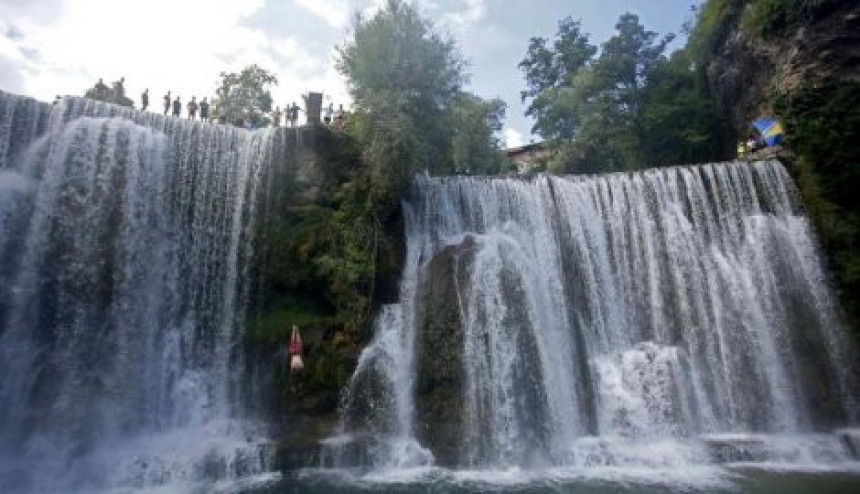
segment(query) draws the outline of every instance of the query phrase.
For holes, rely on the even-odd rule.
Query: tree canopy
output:
[[[370,20],[357,18],[353,40],[339,49],[338,69],[348,78],[350,90],[354,100],[356,135],[366,147],[366,153],[379,180],[388,176],[394,189],[400,189],[416,170],[443,171],[445,167],[443,114],[457,93],[464,79],[463,65],[452,41],[443,39],[433,28],[430,22],[422,18],[414,8],[397,0],[391,0]]]
[[[499,170],[503,161],[493,134],[500,128],[500,121],[504,114],[501,102],[483,100],[460,90],[466,79],[463,60],[452,41],[443,37],[427,19],[421,17],[415,8],[399,0],[389,0],[385,6],[370,19],[356,18],[352,39],[339,49],[338,70],[347,77],[354,104],[351,132],[363,146],[365,158],[371,166],[375,182],[396,197],[415,172],[448,173],[455,171]]]
[[[533,131],[550,141],[555,153],[551,166],[555,171],[576,172],[593,172],[627,170],[696,159],[711,152],[707,144],[710,103],[703,91],[694,65],[682,54],[668,59],[665,55],[666,48],[673,38],[672,34],[661,37],[643,26],[635,14],[622,14],[615,26],[616,33],[599,48],[589,43],[589,35],[582,32],[581,23],[568,17],[560,21],[556,39],[550,44],[545,38],[531,38],[525,59],[519,64],[526,77],[527,88],[521,94],[524,101],[530,100],[527,113],[536,120]]]
[[[501,145],[498,134],[502,129],[506,106],[504,102],[499,99],[486,100],[470,93],[461,92],[455,98],[448,113],[448,127],[451,133],[450,160],[455,173],[490,175],[505,171],[508,167],[504,156],[500,149]]]
[[[548,139],[571,140],[579,125],[577,112],[571,111],[573,102],[570,98],[573,88],[573,77],[591,64],[597,49],[588,43],[588,35],[581,32],[581,23],[568,17],[560,21],[556,39],[550,48],[545,38],[535,37],[530,39],[527,57],[518,65],[526,74],[527,89],[521,93],[523,101],[532,99],[525,115],[533,117],[536,121],[533,131]]]
[[[265,115],[272,110],[272,99],[269,87],[278,83],[275,75],[253,63],[237,73],[221,73],[214,103],[213,116],[217,118],[224,118],[230,122],[235,122],[240,120],[248,122],[254,127],[267,126],[271,120]]]

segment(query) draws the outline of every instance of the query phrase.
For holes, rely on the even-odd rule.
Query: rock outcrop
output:
[[[422,350],[417,353],[416,411],[417,415],[417,436],[421,444],[433,451],[438,465],[451,466],[458,464],[459,453],[457,446],[463,433],[463,416],[465,379],[463,362],[464,344],[464,335],[461,317],[461,306],[457,298],[462,286],[469,281],[468,270],[476,250],[476,245],[473,237],[466,237],[463,243],[445,249],[429,263],[419,292],[423,295],[419,302],[418,331],[416,345]]]
[[[739,23],[727,37],[718,54],[707,66],[708,80],[721,113],[729,118],[735,134],[743,138],[750,130],[750,122],[762,114],[772,113],[771,91],[790,92],[805,84],[814,84],[827,79],[833,79],[856,82],[860,81],[860,22],[860,6],[854,2],[845,2],[840,7],[819,13],[819,17],[808,19],[806,24],[784,37],[764,39],[743,29]]]

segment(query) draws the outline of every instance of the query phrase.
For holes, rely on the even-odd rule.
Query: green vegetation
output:
[[[370,191],[367,168],[361,163],[360,150],[351,136],[321,127],[293,131],[301,135],[287,137],[301,143],[284,168],[292,171],[303,166],[312,166],[321,172],[315,179],[321,188],[311,196],[304,196],[294,173],[274,174],[269,185],[272,191],[265,216],[259,249],[261,261],[265,314],[256,323],[256,337],[262,341],[283,341],[292,325],[327,327],[334,325],[347,332],[356,340],[363,338],[370,318],[377,275],[391,275],[377,266],[392,247],[389,238],[400,232],[386,232],[383,225],[395,227],[397,210],[375,202]],[[309,165],[303,165],[300,160],[311,160]]]
[[[659,60],[650,72],[644,116],[646,130],[645,153],[649,166],[704,162],[728,158],[723,151],[728,146],[721,143],[719,138],[721,134],[720,121],[717,117],[714,103],[708,94],[705,78],[686,50],[678,50],[667,60]]]
[[[369,169],[362,161],[360,148],[352,135],[321,126],[298,129],[280,129],[277,136],[284,149],[285,163],[268,171],[262,181],[268,187],[259,215],[259,228],[250,279],[257,280],[251,294],[255,308],[249,315],[249,345],[265,359],[286,345],[292,325],[300,326],[305,345],[305,366],[298,391],[292,391],[284,361],[271,361],[282,409],[298,413],[311,413],[317,416],[335,413],[341,391],[351,374],[359,352],[369,337],[374,306],[382,300],[381,292],[397,281],[399,245],[401,237],[397,206],[376,201],[372,193]]]
[[[506,106],[504,102],[498,99],[486,100],[472,94],[461,92],[456,96],[448,113],[447,125],[451,133],[450,153],[449,157],[455,173],[491,175],[509,170],[511,166],[506,162],[500,150],[501,145],[498,134],[502,129]]]
[[[544,38],[531,38],[527,55],[520,65],[526,75],[527,89],[521,94],[524,100],[531,100],[527,113],[536,119],[534,131],[550,141],[555,152],[549,169],[559,172],[588,173],[637,169],[646,166],[711,159],[717,152],[710,138],[714,132],[714,113],[696,66],[683,51],[667,59],[664,54],[672,35],[662,37],[642,27],[637,16],[628,13],[621,16],[616,26],[617,33],[598,49],[588,42],[589,36],[582,32],[580,22],[567,18],[560,22],[556,39],[550,47]]]
[[[272,85],[277,85],[277,79],[275,75],[254,64],[248,66],[238,73],[221,72],[212,114],[213,118],[225,118],[229,123],[238,121],[249,122],[254,128],[266,126],[271,122],[267,115],[272,109],[272,98],[268,88]]]
[[[493,135],[499,129],[504,107],[499,101],[485,101],[460,89],[466,78],[464,63],[452,41],[443,38],[429,21],[421,17],[415,8],[399,0],[391,0],[371,19],[357,19],[352,40],[339,49],[338,70],[347,77],[354,104],[350,132],[362,148],[362,156],[370,171],[371,187],[380,200],[396,202],[415,173],[445,174],[460,171],[495,173],[503,170],[506,166]]]
[[[713,74],[714,62],[724,57],[734,34],[773,42],[792,37],[798,28],[809,24],[833,11],[841,3],[837,0],[710,0],[692,10],[693,19],[682,28],[689,35],[686,46],[666,57],[666,47],[672,35],[661,37],[642,26],[635,14],[623,14],[616,25],[616,34],[599,48],[591,44],[579,21],[568,18],[561,20],[554,40],[537,37],[530,39],[526,56],[519,66],[525,72],[526,86],[521,97],[530,104],[526,113],[536,119],[534,131],[550,142],[554,156],[548,167],[555,172],[587,173],[637,169],[642,167],[728,159],[737,136],[744,136],[750,129],[731,128],[729,116],[719,114],[731,109],[717,105],[716,94],[744,93],[743,88],[722,87],[721,74]],[[749,77],[739,77],[734,84],[749,84]],[[759,115],[744,115],[743,119],[750,121]],[[762,71],[762,67],[750,67],[751,72]],[[751,57],[748,49],[739,48]]]
[[[464,78],[463,65],[452,41],[446,40],[433,31],[432,25],[413,8],[399,1],[391,0],[373,19],[357,21],[353,40],[341,48],[338,69],[348,78],[350,90],[354,100],[353,133],[364,149],[364,156],[372,170],[373,180],[395,199],[414,173],[425,170],[435,173],[449,173],[445,157],[446,130],[443,123],[445,112],[459,91]]]
[[[750,0],[708,0],[697,9],[692,10],[697,15],[692,26],[687,26],[688,40],[685,48],[689,53],[692,59],[704,66],[712,59],[718,55],[726,43],[731,32],[735,29],[746,4]]]
[[[792,34],[797,28],[818,17],[835,7],[843,3],[843,0],[758,0],[749,2],[749,8],[745,10],[742,20],[742,27],[745,31],[756,34],[765,39],[773,39],[788,34]]]
[[[854,143],[860,141],[860,83],[832,80],[807,83],[787,93],[775,87],[773,93],[774,108],[786,123],[789,144],[800,156],[797,173],[799,185],[831,259],[831,263],[845,308],[854,319],[855,327],[860,320],[860,238],[860,199],[856,192],[860,187],[860,151]]]

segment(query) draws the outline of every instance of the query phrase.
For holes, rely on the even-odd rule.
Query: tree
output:
[[[463,92],[456,97],[449,111],[449,128],[452,135],[450,158],[455,172],[462,173],[488,175],[495,174],[506,170],[506,160],[500,149],[498,134],[501,130],[506,108],[505,103],[499,99],[486,100],[475,95]]]
[[[350,91],[354,101],[353,131],[365,150],[365,156],[373,170],[374,180],[396,196],[415,172],[424,170],[435,173],[450,172],[451,168],[447,155],[449,132],[445,125],[446,112],[455,99],[464,80],[463,63],[452,41],[444,39],[436,32],[430,22],[422,18],[415,9],[399,0],[389,0],[385,7],[368,21],[357,16],[353,39],[339,49],[338,70],[347,77]]]
[[[592,63],[597,48],[588,43],[588,35],[581,32],[581,23],[568,17],[560,21],[556,39],[551,49],[547,47],[547,39],[534,37],[530,41],[527,56],[519,65],[526,75],[527,89],[521,92],[522,101],[532,100],[525,114],[536,119],[536,124],[532,130],[547,139],[567,141],[572,139],[579,124],[578,115],[569,105],[574,102],[569,99],[574,76]]]
[[[213,118],[224,118],[229,122],[245,121],[250,123],[252,127],[260,127],[268,125],[271,121],[265,114],[271,111],[273,101],[269,90],[269,86],[278,84],[276,76],[254,64],[245,67],[240,73],[230,73],[222,72],[214,101]]]
[[[646,155],[650,157],[651,163],[662,165],[710,161],[722,157],[723,149],[717,136],[721,135],[720,124],[714,106],[705,86],[705,79],[698,64],[693,63],[688,50],[679,50],[673,54],[669,60],[663,60],[652,68],[646,94],[645,122],[646,128]]]
[[[659,40],[657,33],[645,30],[635,15],[628,13],[621,15],[616,26],[618,33],[607,41],[602,47],[601,54],[594,68],[600,83],[599,91],[601,96],[609,99],[612,103],[607,110],[615,114],[611,116],[621,127],[614,128],[622,137],[620,154],[623,160],[618,168],[627,169],[637,168],[649,163],[654,164],[648,152],[647,141],[647,128],[645,119],[646,91],[654,67],[666,58],[662,55],[667,45],[675,37],[670,34]]]
[[[636,15],[626,13],[620,17],[616,25],[616,34],[602,45],[598,57],[596,48],[588,43],[588,35],[582,32],[580,23],[567,18],[560,22],[556,40],[551,49],[543,38],[532,38],[526,57],[520,64],[526,75],[527,89],[521,93],[524,100],[531,99],[527,113],[536,119],[534,130],[551,142],[556,151],[550,168],[556,171],[592,172],[635,169],[655,162],[649,140],[648,100],[650,80],[656,68],[665,62],[664,52],[673,35],[659,38],[657,34],[644,28]]]

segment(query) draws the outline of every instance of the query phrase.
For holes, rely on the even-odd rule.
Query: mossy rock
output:
[[[421,281],[418,315],[419,324],[416,344],[420,351],[417,355],[417,381],[416,386],[417,436],[421,444],[432,451],[439,465],[454,466],[458,464],[460,454],[458,447],[463,436],[463,416],[465,383],[464,366],[464,337],[459,302],[457,298],[458,288],[468,282],[468,272],[476,251],[475,240],[470,236],[459,245],[447,247],[430,262]]]

